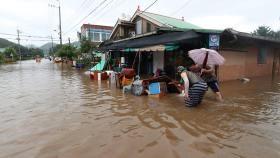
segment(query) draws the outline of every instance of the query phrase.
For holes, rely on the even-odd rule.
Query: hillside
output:
[[[45,50],[50,50],[52,47],[52,43],[50,42],[48,43],[47,43],[39,47],[40,49]],[[54,47],[58,44],[55,43],[53,43],[53,47]]]
[[[16,43],[14,43],[5,39],[1,38],[0,39],[0,48],[4,48],[16,45]]]
[[[52,43],[50,42],[48,43],[47,43],[39,47],[39,48],[43,50],[44,54],[47,55],[51,49],[52,47]],[[53,43],[53,47],[54,47],[58,44],[55,43]]]

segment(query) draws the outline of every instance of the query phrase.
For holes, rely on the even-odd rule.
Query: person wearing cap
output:
[[[207,83],[199,76],[196,74],[192,72],[187,70],[186,68],[182,66],[178,66],[177,69],[178,74],[180,75],[184,82],[185,96],[185,105],[189,107],[195,106],[201,103],[205,93],[208,89]]]

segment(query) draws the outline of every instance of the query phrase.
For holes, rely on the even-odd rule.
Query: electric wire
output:
[[[175,10],[175,11],[170,14],[172,16],[176,15],[178,13],[188,5],[189,5],[192,0],[188,0],[188,1],[184,3],[181,7]]]
[[[70,27],[72,28],[68,30],[64,33],[66,34],[73,30],[74,28],[75,30],[75,26],[76,27],[87,18],[98,9],[108,0],[104,0],[100,3],[98,3],[100,4],[96,7],[89,13],[77,23],[74,25],[72,26],[74,27]]]
[[[28,35],[20,34],[21,37],[35,38],[51,39],[51,37],[49,36],[42,36],[32,35]],[[1,35],[14,36],[19,36],[16,34],[6,33],[2,33],[0,32]]]

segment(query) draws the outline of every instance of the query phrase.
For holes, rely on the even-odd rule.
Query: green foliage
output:
[[[0,52],[0,64],[4,63],[4,56],[2,52]]]
[[[41,57],[44,57],[44,54],[42,49],[36,48],[31,48],[30,50],[29,48],[29,52],[32,57],[34,57],[38,55]]]
[[[271,37],[272,35],[272,29],[268,26],[262,25],[264,26],[260,26],[251,34],[255,35],[267,37]]]
[[[263,25],[261,26],[259,26],[255,31],[254,30],[252,34],[255,35],[261,36],[268,37],[275,39],[280,40],[280,31],[275,31],[271,29],[271,27]]]
[[[17,54],[15,49],[11,47],[8,48],[7,47],[3,53],[5,58],[11,58],[13,62],[14,61],[18,60],[18,54]]]
[[[56,54],[56,56],[64,58],[63,57],[69,58],[67,59],[73,60],[73,58],[77,57],[77,52],[76,48],[70,45],[71,46],[67,45],[61,45],[63,46],[59,47],[55,54]]]
[[[81,50],[80,48],[81,53],[91,53],[95,48],[96,50],[96,45],[94,45],[91,41],[84,38],[81,40]]]

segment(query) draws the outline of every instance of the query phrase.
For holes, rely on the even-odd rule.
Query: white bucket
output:
[[[98,73],[98,80],[101,80],[101,73]]]
[[[116,81],[116,76],[115,72],[111,72],[110,75],[110,81],[111,83],[115,83]]]

